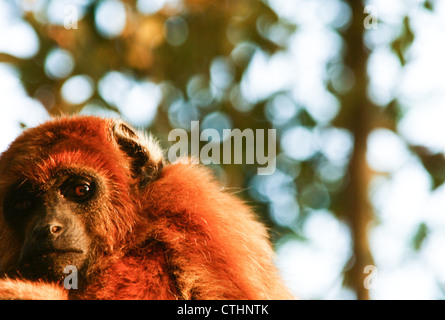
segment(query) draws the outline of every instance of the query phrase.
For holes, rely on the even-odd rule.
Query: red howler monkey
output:
[[[283,284],[273,263],[273,254],[264,226],[257,222],[248,207],[231,194],[224,192],[205,167],[196,165],[167,164],[156,142],[139,134],[120,120],[75,116],[56,119],[27,130],[13,142],[0,158],[0,299],[287,299],[292,298]],[[65,289],[63,280],[67,277],[63,270],[68,264],[78,269],[78,288]]]

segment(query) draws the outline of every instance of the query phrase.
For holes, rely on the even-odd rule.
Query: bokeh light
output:
[[[101,35],[107,38],[112,38],[116,37],[120,35],[124,29],[126,24],[126,13],[124,5],[121,1],[113,0],[106,0],[100,2],[96,9],[95,17],[95,21],[97,29]]]
[[[87,101],[93,94],[94,90],[93,83],[89,77],[85,75],[76,75],[66,80],[61,89],[62,97],[68,102],[72,104],[80,104]]]

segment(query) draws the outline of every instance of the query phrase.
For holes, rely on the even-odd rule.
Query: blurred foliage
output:
[[[406,64],[405,52],[411,45],[414,39],[414,35],[410,25],[409,19],[410,18],[406,16],[403,21],[403,28],[400,33],[398,37],[394,39],[391,45],[391,48],[395,53],[399,59],[402,66]]]
[[[427,171],[432,179],[433,183],[433,189],[435,189],[442,185],[445,181],[445,157],[443,153],[436,153],[423,146],[411,146],[411,150],[417,155],[424,167]]]
[[[428,227],[425,223],[421,223],[418,227],[418,228],[412,240],[412,245],[414,249],[414,250],[418,251],[421,247],[425,239],[427,238],[428,234]]]

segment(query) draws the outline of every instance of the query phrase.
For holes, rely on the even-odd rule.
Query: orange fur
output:
[[[68,299],[68,295],[66,291],[59,286],[54,284],[43,283],[39,283],[27,281],[9,279],[5,279],[0,282],[0,298],[3,300],[64,300]]]
[[[274,255],[264,226],[256,220],[249,207],[236,197],[222,189],[207,168],[197,165],[175,164],[164,165],[160,175],[141,190],[135,190],[136,178],[130,174],[131,157],[117,147],[108,133],[115,122],[93,117],[73,117],[54,120],[39,127],[26,131],[0,158],[0,204],[6,188],[20,176],[44,182],[61,167],[85,167],[95,171],[107,181],[108,192],[103,211],[95,219],[93,232],[104,242],[96,245],[105,247],[108,254],[97,258],[94,277],[86,283],[79,283],[79,289],[67,291],[53,284],[35,283],[20,280],[0,279],[0,299],[20,298],[25,299],[190,299],[292,299],[291,295],[283,284],[273,263]],[[15,266],[21,244],[0,215],[0,272],[6,272]],[[153,144],[144,144],[151,152],[152,166],[162,161]]]

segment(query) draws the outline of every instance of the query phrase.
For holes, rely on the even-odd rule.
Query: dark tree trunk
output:
[[[344,59],[345,65],[354,72],[355,80],[355,85],[342,99],[342,111],[340,118],[343,126],[352,132],[354,139],[354,147],[349,166],[349,179],[345,194],[344,213],[349,220],[353,239],[353,260],[352,268],[345,274],[349,285],[357,294],[357,298],[361,300],[369,299],[369,293],[364,284],[365,277],[369,275],[364,272],[365,266],[373,263],[368,241],[368,228],[372,218],[372,211],[368,197],[368,190],[370,174],[366,159],[367,137],[372,128],[374,107],[367,97],[368,78],[366,68],[367,68],[368,52],[363,43],[364,29],[363,23],[365,16],[363,2],[355,0],[347,0],[352,12],[352,20],[350,26],[343,34],[346,48]]]

